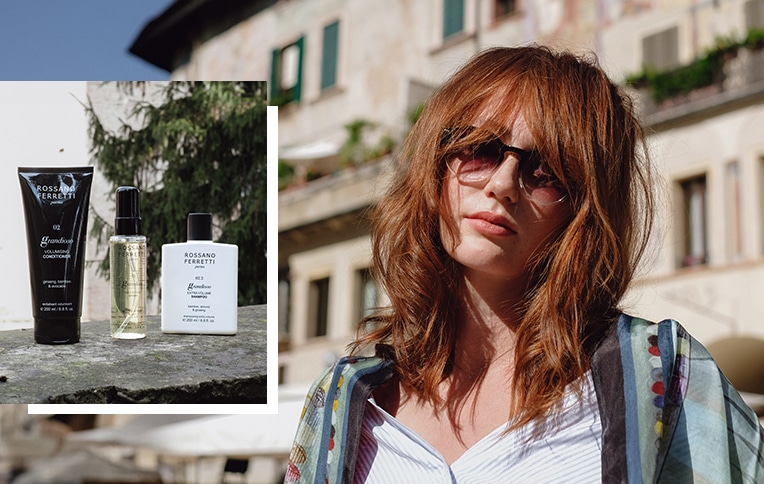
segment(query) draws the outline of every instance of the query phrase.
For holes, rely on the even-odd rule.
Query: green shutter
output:
[[[293,101],[299,101],[301,98],[301,91],[303,72],[304,45],[304,37],[300,37],[295,43],[299,50],[299,54],[297,76],[297,81],[293,89],[293,93],[292,98]]]
[[[324,28],[323,35],[321,75],[321,82],[320,84],[321,90],[334,86],[336,84],[337,72],[338,42],[339,20]]]
[[[447,38],[462,31],[464,28],[464,0],[444,0],[443,25],[443,39]]]
[[[301,91],[303,67],[304,49],[304,37],[300,37],[294,44],[290,44],[287,48],[293,45],[297,48],[297,69],[295,85],[290,88],[282,88],[282,64],[284,61],[283,57],[285,49],[274,49],[272,52],[271,73],[270,80],[271,84],[270,89],[270,103],[273,105],[281,106],[294,101],[299,101],[301,97]]]
[[[277,49],[272,49],[272,55],[271,70],[269,91],[270,99],[270,104],[273,105],[276,100],[280,97],[279,80],[279,65],[280,51]]]

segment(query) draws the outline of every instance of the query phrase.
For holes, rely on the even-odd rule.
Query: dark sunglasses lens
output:
[[[498,166],[503,160],[503,152],[500,143],[496,140],[489,140],[479,144],[473,148],[473,157],[475,160],[487,165]]]
[[[525,186],[529,189],[535,189],[549,182],[549,176],[536,153],[532,153],[524,159],[520,166],[520,175]]]
[[[470,161],[465,160],[465,168],[472,173],[472,177],[480,179],[489,177],[503,161],[503,153],[499,144],[492,141],[488,141],[479,144],[471,148],[472,153]]]
[[[536,152],[531,152],[528,157],[522,161],[520,169],[520,174],[523,184],[531,197],[543,202],[554,202],[563,198],[565,193],[559,181],[556,177],[542,161]]]
[[[503,154],[501,146],[495,139],[465,147],[457,157],[457,164],[454,171],[462,180],[471,182],[480,181],[490,176],[503,159]]]

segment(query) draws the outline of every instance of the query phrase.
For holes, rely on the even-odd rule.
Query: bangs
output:
[[[554,92],[544,92],[540,79],[549,76],[542,64],[530,64],[501,57],[502,63],[492,62],[488,55],[482,62],[474,62],[472,68],[468,65],[432,98],[420,121],[435,139],[434,170],[439,181],[445,174],[445,163],[448,158],[465,147],[483,140],[487,132],[503,139],[511,137],[514,124],[519,117],[523,116],[533,139],[535,148],[551,172],[561,183],[566,192],[573,194],[580,185],[581,176],[577,167],[569,165],[580,160],[580,155],[565,151],[564,146],[571,146],[565,131],[571,131],[571,127],[565,125],[566,119],[550,119],[549,113],[559,112],[559,105],[580,101],[560,96]],[[458,136],[471,127],[480,128],[473,133]]]

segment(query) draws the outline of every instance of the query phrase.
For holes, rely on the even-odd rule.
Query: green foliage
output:
[[[274,96],[270,101],[270,105],[280,107],[284,107],[290,103],[295,101],[294,95],[288,91],[284,91],[276,94]]]
[[[658,103],[681,94],[686,94],[692,91],[712,84],[721,80],[723,74],[724,56],[722,51],[714,49],[694,61],[690,64],[671,71],[661,71],[646,65],[640,73],[627,76],[626,83],[638,88],[646,87],[654,101]]]
[[[744,40],[745,45],[753,49],[758,49],[764,47],[764,29],[758,28],[753,28],[748,31]]]
[[[653,72],[649,85],[653,98],[658,102],[708,86],[721,81],[723,74],[723,56],[716,52],[709,52],[692,63],[670,72]]]
[[[295,175],[295,168],[290,164],[282,160],[279,160],[278,165],[278,189],[281,190],[293,183]]]
[[[377,159],[391,152],[395,144],[394,140],[389,136],[382,136],[375,145],[371,146],[365,141],[365,134],[368,129],[376,128],[377,124],[367,120],[362,119],[358,119],[344,126],[348,136],[339,151],[339,158],[341,166],[352,166],[361,164],[371,160]]]
[[[654,101],[659,103],[667,99],[690,92],[697,89],[709,86],[722,80],[724,64],[728,56],[734,56],[740,48],[758,49],[764,46],[764,29],[750,29],[745,36],[739,39],[731,36],[717,38],[713,47],[697,58],[692,63],[670,71],[660,71],[650,66],[644,66],[641,72],[626,77],[626,83],[638,88],[646,87]]]
[[[129,116],[141,121],[136,129],[125,122],[115,133],[105,129],[89,101],[87,107],[92,154],[98,168],[112,186],[112,194],[118,186],[137,186],[142,191],[141,208],[144,231],[148,238],[147,275],[150,290],[159,281],[161,245],[186,241],[186,219],[189,212],[211,212],[220,233],[219,242],[235,244],[239,247],[238,305],[262,304],[266,299],[266,148],[267,142],[266,113],[266,84],[262,82],[170,82],[162,90],[160,103],[140,102]],[[106,216],[97,215],[91,232],[101,246],[106,243],[113,230]],[[145,83],[119,83],[119,88],[128,91],[146,87]],[[101,276],[108,274],[109,255],[98,265]]]
[[[416,123],[421,115],[426,105],[426,102],[422,102],[408,110],[407,115],[407,120],[410,127],[413,127]]]

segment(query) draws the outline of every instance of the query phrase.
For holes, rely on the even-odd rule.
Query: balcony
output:
[[[634,91],[638,109],[645,126],[658,131],[678,125],[686,124],[720,113],[729,111],[764,100],[764,48],[757,43],[751,46],[728,46],[711,51],[691,64],[670,72],[642,74],[638,77],[634,75],[629,81]]]

